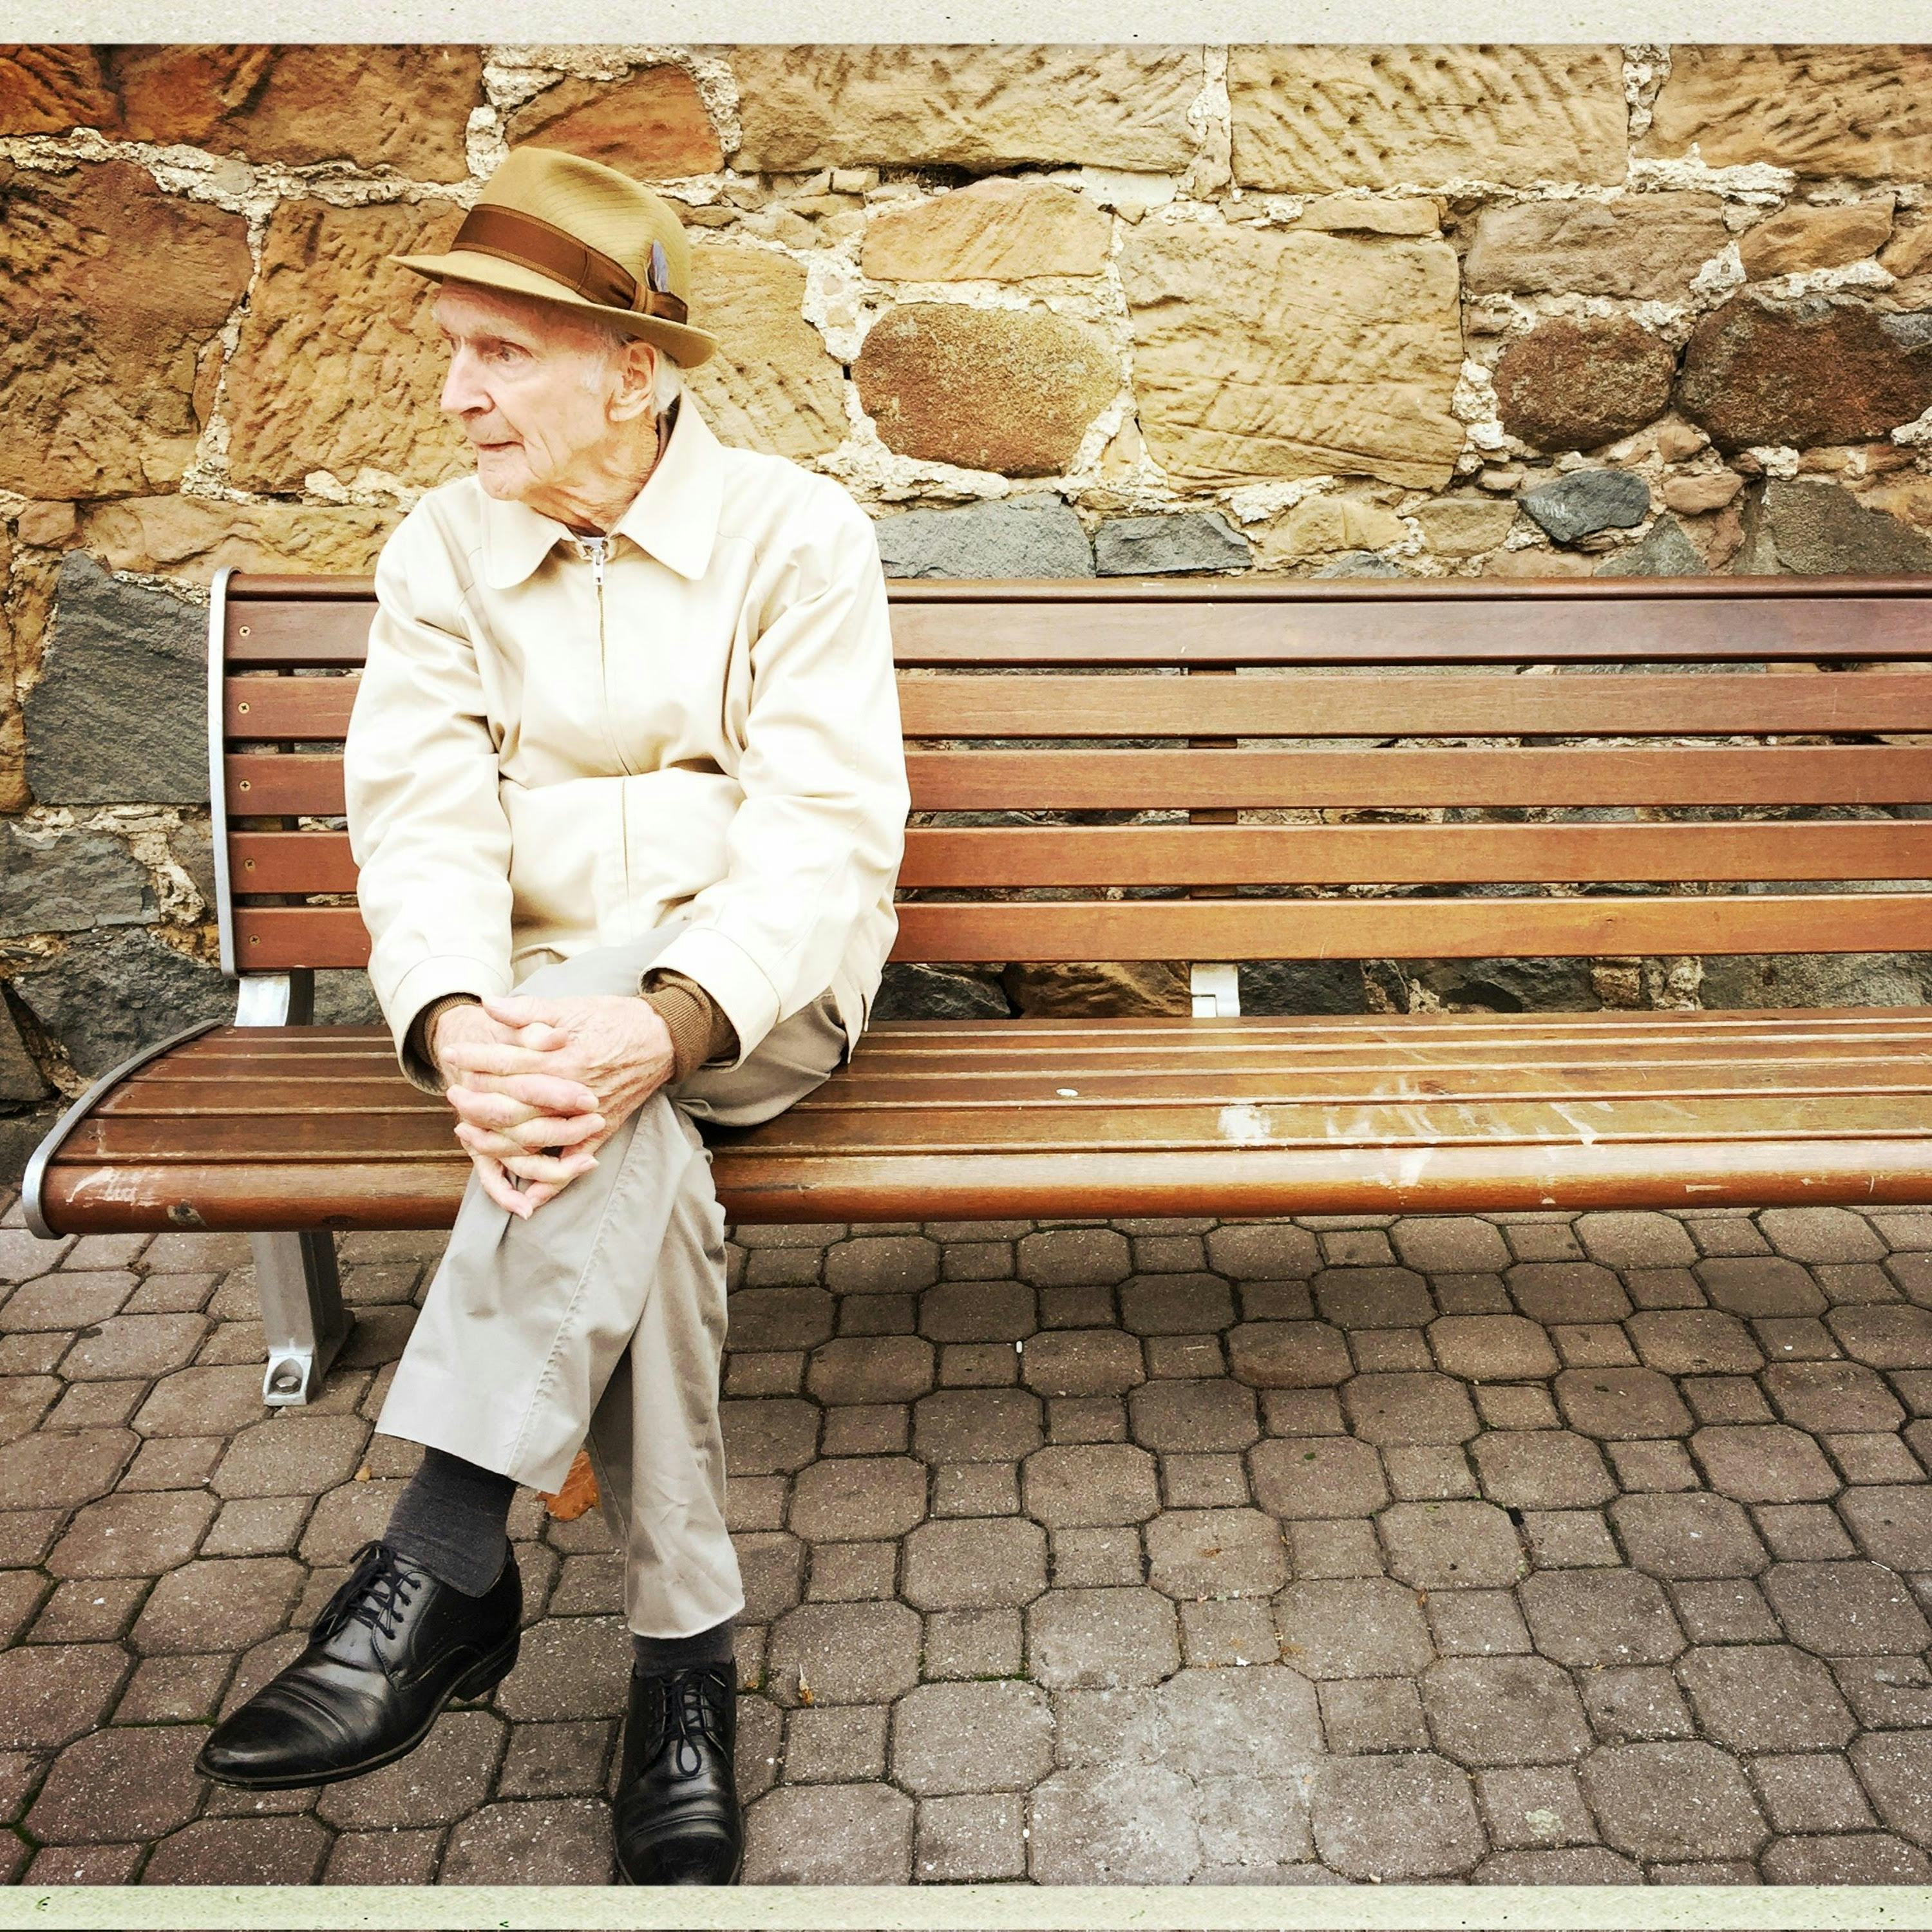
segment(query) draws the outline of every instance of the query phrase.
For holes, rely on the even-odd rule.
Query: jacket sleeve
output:
[[[408,1051],[412,1023],[429,1004],[448,994],[506,994],[511,990],[510,828],[499,798],[497,755],[475,649],[460,626],[460,592],[448,560],[412,517],[398,526],[379,556],[375,577],[377,608],[344,751],[347,820],[362,915],[371,939],[370,980],[397,1045],[399,1064],[413,1082],[437,1091]]]
[[[653,962],[696,982],[724,1012],[737,1036],[734,1066],[754,1050],[774,1025],[818,998],[832,982],[856,922],[890,894],[900,864],[909,801],[883,570],[870,518],[841,490],[825,530],[796,565],[797,594],[778,597],[751,647],[751,691],[737,779],[743,795],[728,831],[724,876],[696,894],[684,909],[692,922]]]

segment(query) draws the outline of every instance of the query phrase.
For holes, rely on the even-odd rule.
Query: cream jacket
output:
[[[348,819],[375,992],[398,1047],[421,1009],[449,992],[507,992],[533,970],[589,947],[634,940],[670,919],[690,922],[653,963],[695,980],[732,1021],[742,1060],[775,1026],[830,988],[849,1044],[862,1030],[897,926],[892,897],[909,806],[882,568],[870,520],[838,483],[776,457],[722,446],[686,392],[658,464],[596,558],[556,521],[485,494],[472,476],[428,492],[388,538],[375,569],[378,607],[344,750]]]

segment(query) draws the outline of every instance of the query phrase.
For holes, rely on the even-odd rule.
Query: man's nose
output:
[[[440,400],[440,408],[446,412],[462,416],[488,406],[488,398],[478,380],[472,360],[464,350],[454,352]]]

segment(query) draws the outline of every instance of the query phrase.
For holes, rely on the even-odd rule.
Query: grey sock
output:
[[[471,1596],[482,1595],[495,1582],[508,1552],[507,1520],[517,1485],[513,1479],[430,1447],[420,1467],[398,1499],[385,1534],[385,1539],[438,1580]]]
[[[722,1623],[692,1635],[672,1639],[655,1638],[633,1633],[634,1660],[635,1670],[645,1675],[661,1674],[707,1664],[730,1664],[735,1654],[734,1621],[728,1618]]]

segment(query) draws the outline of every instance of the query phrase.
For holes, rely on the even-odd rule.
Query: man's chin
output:
[[[520,460],[520,452],[513,449],[500,451],[479,448],[474,451],[478,481],[487,495],[511,501],[525,494],[532,482],[526,465]]]

